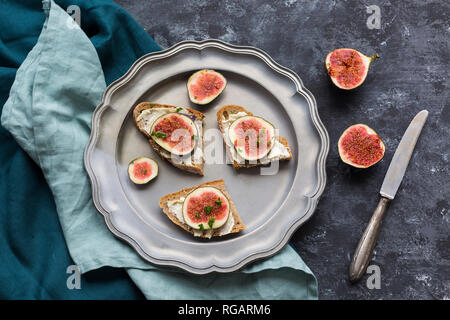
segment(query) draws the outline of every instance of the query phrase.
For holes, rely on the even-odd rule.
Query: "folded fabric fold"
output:
[[[54,197],[61,226],[71,256],[83,273],[106,266],[125,268],[132,279],[148,299],[202,299],[207,298],[228,299],[312,299],[317,298],[317,285],[315,277],[296,252],[288,245],[274,257],[255,263],[233,274],[211,274],[204,276],[194,276],[183,271],[156,267],[142,259],[130,246],[115,238],[107,228],[102,217],[93,206],[90,185],[83,163],[84,150],[89,138],[92,112],[100,101],[106,85],[101,63],[93,44],[80,27],[71,23],[71,17],[51,0],[43,0],[47,17],[38,41],[18,70],[9,98],[3,108],[1,119],[2,126],[8,130],[42,170]]]

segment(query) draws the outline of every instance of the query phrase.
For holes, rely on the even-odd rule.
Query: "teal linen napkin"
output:
[[[0,204],[0,287],[0,299],[141,299],[145,297],[123,268],[104,267],[87,273],[81,277],[81,289],[70,290],[65,284],[69,275],[65,272],[69,266],[74,264],[67,247],[59,220],[53,196],[41,169],[19,145],[9,131],[0,125]],[[76,5],[81,15],[81,27],[94,46],[99,57],[107,85],[124,74],[136,59],[146,53],[161,50],[149,35],[126,11],[110,0],[57,0],[58,5],[70,13]],[[4,104],[7,100],[18,69],[37,42],[46,18],[41,1],[16,0],[0,2],[0,116]]]
[[[315,277],[296,252],[289,245],[272,258],[256,262],[240,271],[229,274],[211,274],[204,276],[195,276],[180,270],[168,270],[151,265],[139,257],[129,246],[115,238],[106,227],[102,217],[93,206],[89,181],[83,165],[83,153],[89,137],[92,112],[100,101],[106,86],[100,62],[94,47],[82,30],[72,22],[68,14],[52,1],[44,0],[43,5],[47,18],[38,41],[17,72],[9,97],[3,108],[1,123],[14,137],[19,144],[41,168],[54,196],[60,222],[71,257],[79,267],[82,273],[105,266],[125,268],[132,279],[148,299],[317,299],[317,283]]]

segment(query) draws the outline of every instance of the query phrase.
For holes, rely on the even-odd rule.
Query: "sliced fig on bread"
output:
[[[228,156],[235,169],[239,169],[245,167],[251,167],[268,164],[274,161],[287,160],[292,159],[292,154],[287,140],[277,135],[277,130],[269,121],[253,114],[241,106],[233,105],[225,105],[217,113],[217,119],[219,128],[222,134]]]
[[[164,196],[160,199],[159,204],[163,211],[173,223],[197,237],[208,238],[225,235],[242,231],[245,227],[227,191],[223,180],[217,180],[208,182],[173,193]]]
[[[203,167],[204,163],[203,152],[203,124],[204,114],[195,110],[185,107],[180,107],[155,103],[144,102],[137,105],[133,111],[133,118],[136,125],[140,132],[144,134],[155,151],[163,158],[179,169],[196,174],[203,175]]]
[[[220,189],[210,186],[197,187],[184,198],[182,211],[185,223],[194,229],[204,230],[211,229],[217,229],[223,226],[228,220],[230,212],[230,207],[228,199]]]
[[[198,135],[198,130],[193,120],[187,115],[175,112],[171,112],[161,116],[157,119],[154,122],[151,129],[151,136],[155,142],[167,151],[180,156],[189,154],[194,150]]]
[[[264,157],[270,152],[274,144],[275,134],[275,130],[274,126],[262,118],[248,115],[246,116],[240,117],[232,122],[226,133],[233,144],[236,150],[241,157],[249,161],[262,159]]]

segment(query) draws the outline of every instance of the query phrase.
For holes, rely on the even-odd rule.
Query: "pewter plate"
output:
[[[319,117],[314,97],[303,85],[297,74],[273,61],[267,53],[252,47],[235,46],[216,40],[210,40],[202,42],[185,41],[163,51],[146,55],[137,60],[125,75],[110,85],[105,91],[102,101],[93,113],[91,137],[85,152],[85,166],[91,180],[94,204],[105,219],[106,224],[113,234],[129,243],[143,258],[154,264],[178,267],[196,274],[203,274],[211,272],[232,272],[253,261],[275,254],[287,243],[296,229],[311,217],[326,183],[325,163],[329,148],[329,137]],[[217,128],[216,113],[221,106],[228,104],[242,105],[251,112],[268,120],[280,130],[280,135],[288,139],[293,155],[290,161],[280,162],[276,175],[261,175],[261,168],[242,169],[236,172],[231,165],[225,163],[226,156],[223,146],[215,151],[208,151],[208,146],[214,143],[216,136],[212,134],[205,138],[205,152],[217,161],[205,164],[203,177],[183,172],[162,159],[154,152],[146,139],[135,127],[131,114],[133,107],[141,101],[148,101],[194,108],[206,114],[205,129]],[[208,240],[198,239],[173,224],[162,212],[158,204],[160,196],[215,179],[224,179],[226,187],[247,228],[242,232]],[[227,87],[217,99],[205,106],[197,106],[190,103],[185,83],[191,74],[202,68],[214,69],[222,73],[228,80]],[[127,166],[130,161],[140,156],[149,156],[159,163],[159,176],[147,185],[137,186],[130,181],[127,175]]]

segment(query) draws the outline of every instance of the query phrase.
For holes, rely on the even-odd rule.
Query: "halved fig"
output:
[[[367,168],[378,162],[383,158],[385,151],[385,146],[383,142],[376,132],[366,125],[362,124],[357,124],[351,126],[344,131],[338,142],[338,149],[340,157],[343,162],[358,168]]]
[[[221,74],[213,70],[204,69],[194,73],[188,80],[187,85],[190,100],[194,103],[202,105],[207,104],[214,100],[218,96],[222,93],[227,83],[225,77]]]
[[[344,48],[331,51],[327,56],[325,63],[328,73],[333,83],[339,88],[347,90],[353,89],[361,85],[365,80],[369,70],[370,63],[380,56],[376,54],[370,57],[367,56],[354,49]]]
[[[269,153],[274,144],[275,134],[275,130],[273,125],[264,119],[256,116],[245,116],[235,120],[228,129],[228,137],[233,144],[237,152],[245,159],[251,161],[261,159]]]
[[[150,158],[144,157],[140,157],[133,160],[129,163],[128,168],[128,173],[130,180],[136,184],[145,184],[155,178],[158,174],[158,166],[157,162]]]
[[[219,228],[225,224],[228,219],[230,212],[230,205],[226,196],[218,189],[214,187],[206,186],[208,187],[201,187],[196,189],[187,195],[183,203],[183,217],[186,224],[195,229],[206,230]]]
[[[151,129],[151,136],[155,142],[167,151],[171,152],[173,154],[181,156],[191,153],[195,147],[198,136],[198,129],[197,127],[191,118],[184,114],[174,112],[176,113],[168,113],[161,116],[156,120],[154,122]]]

